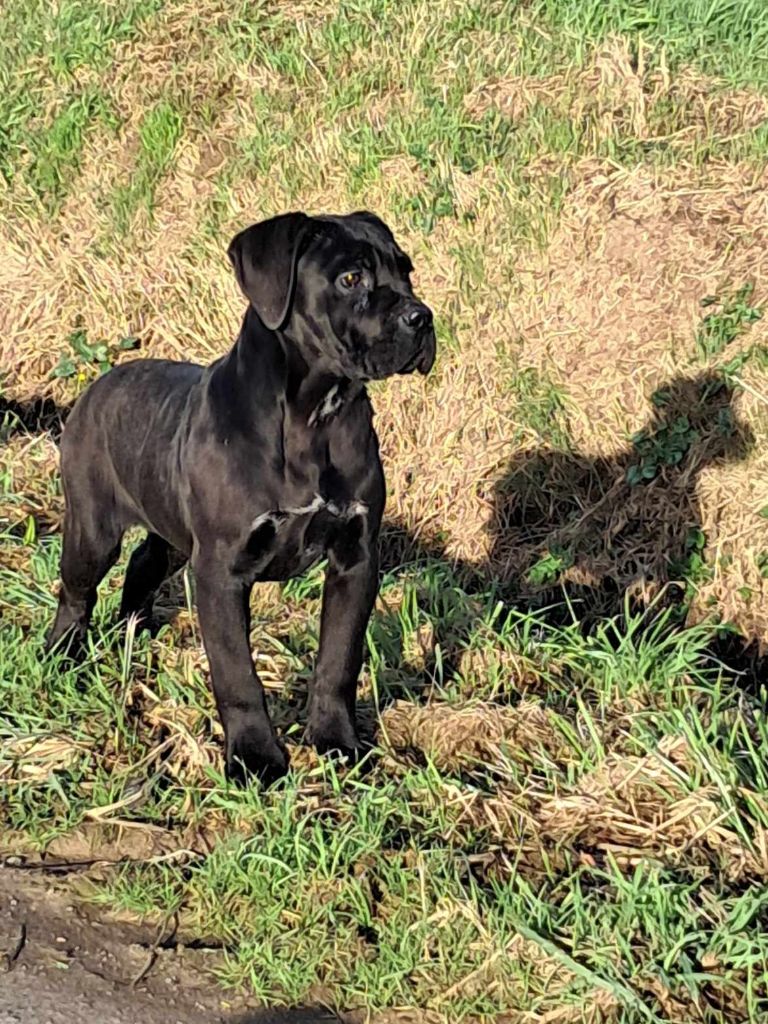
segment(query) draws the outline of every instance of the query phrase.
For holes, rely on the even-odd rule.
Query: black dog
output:
[[[59,607],[47,644],[82,644],[96,598],[96,587],[117,559],[124,530],[141,523],[149,532],[128,563],[120,614],[149,622],[154,592],[164,579],[189,559],[195,574],[198,611],[218,708],[226,736],[226,767],[230,777],[243,778],[243,769],[268,781],[286,772],[288,757],[268,717],[263,690],[252,662],[249,645],[249,594],[254,581],[283,580],[301,573],[327,553],[328,565],[322,606],[320,645],[308,718],[308,738],[320,751],[354,752],[359,744],[355,724],[356,684],[362,661],[364,634],[377,590],[379,529],[385,498],[384,479],[365,381],[418,370],[426,375],[434,362],[435,342],[431,311],[414,297],[410,281],[411,263],[385,224],[370,212],[342,216],[281,215],[237,234],[228,251],[239,285],[250,303],[233,349],[209,367],[161,360],[138,360],[112,370],[92,385],[74,407],[61,439],[61,465],[66,502]]]

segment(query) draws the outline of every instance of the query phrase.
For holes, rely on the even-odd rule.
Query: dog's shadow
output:
[[[5,442],[17,434],[48,434],[58,443],[67,417],[72,408],[71,404],[61,405],[50,397],[38,396],[23,402],[16,401],[0,394],[0,441]]]
[[[516,454],[492,488],[487,557],[475,563],[448,558],[443,545],[418,539],[398,522],[387,522],[381,536],[383,572],[422,570],[424,578],[441,566],[449,579],[440,601],[448,616],[435,613],[435,595],[425,583],[418,598],[434,625],[439,656],[427,666],[419,686],[397,687],[408,660],[408,639],[403,635],[393,663],[391,695],[413,698],[430,691],[427,681],[455,667],[473,632],[471,596],[494,591],[495,599],[520,612],[536,611],[553,626],[578,622],[586,633],[603,620],[650,608],[677,607],[683,619],[692,587],[706,579],[705,544],[697,487],[703,470],[746,459],[755,442],[749,426],[738,419],[733,407],[734,390],[722,375],[711,372],[673,379],[653,393],[647,423],[617,455],[597,457],[574,451],[533,448]],[[757,640],[726,629],[713,644],[712,653],[752,685],[768,682],[768,658],[762,657]],[[393,617],[378,626],[392,650],[399,622]]]

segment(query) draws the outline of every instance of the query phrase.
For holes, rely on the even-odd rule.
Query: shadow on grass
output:
[[[59,440],[67,417],[73,405],[59,405],[49,397],[36,397],[24,402],[19,402],[0,395],[0,439],[4,441],[17,434],[24,433],[39,434],[48,433],[55,441]]]
[[[488,556],[475,564],[451,559],[441,544],[420,540],[396,521],[385,524],[382,535],[382,571],[416,573],[428,566],[442,573],[449,583],[439,597],[451,626],[437,637],[442,665],[433,662],[424,669],[427,677],[454,666],[459,653],[472,634],[468,596],[492,592],[507,611],[536,612],[550,625],[563,626],[577,622],[586,634],[607,619],[646,612],[654,602],[649,625],[663,609],[674,608],[673,622],[684,624],[695,588],[711,577],[712,567],[705,562],[705,540],[697,491],[702,470],[746,459],[755,441],[749,426],[738,420],[732,407],[734,392],[722,374],[709,372],[690,377],[677,377],[653,393],[648,420],[624,450],[609,457],[596,457],[572,450],[532,449],[515,456],[491,491]],[[740,635],[733,627],[722,623],[712,642],[710,655],[728,667],[741,687],[755,692],[768,681],[768,659],[761,652],[759,638]],[[435,597],[421,590],[420,601],[426,609]],[[398,627],[384,623],[379,628],[389,633]]]

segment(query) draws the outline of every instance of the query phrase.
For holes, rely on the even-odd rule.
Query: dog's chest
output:
[[[362,555],[361,546],[367,532],[368,505],[360,500],[340,501],[317,493],[303,505],[283,505],[259,514],[252,521],[244,549],[239,556],[237,568],[255,580],[284,580],[300,574],[321,558],[332,548],[342,556],[343,561],[353,564]]]
[[[327,553],[333,562],[350,567],[366,557],[369,534],[369,495],[372,463],[378,462],[377,448],[371,449],[372,434],[369,408],[365,403],[358,402],[339,417],[311,426],[305,418],[288,411],[283,422],[280,442],[274,453],[275,474],[267,493],[272,494],[267,507],[257,506],[249,522],[246,540],[238,558],[238,567],[251,580],[284,580],[301,573]]]

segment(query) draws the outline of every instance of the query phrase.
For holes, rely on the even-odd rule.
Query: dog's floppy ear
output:
[[[227,250],[240,288],[268,329],[275,330],[283,326],[289,314],[295,285],[296,269],[301,245],[312,219],[302,212],[293,212],[277,216],[247,228],[234,237]]]

